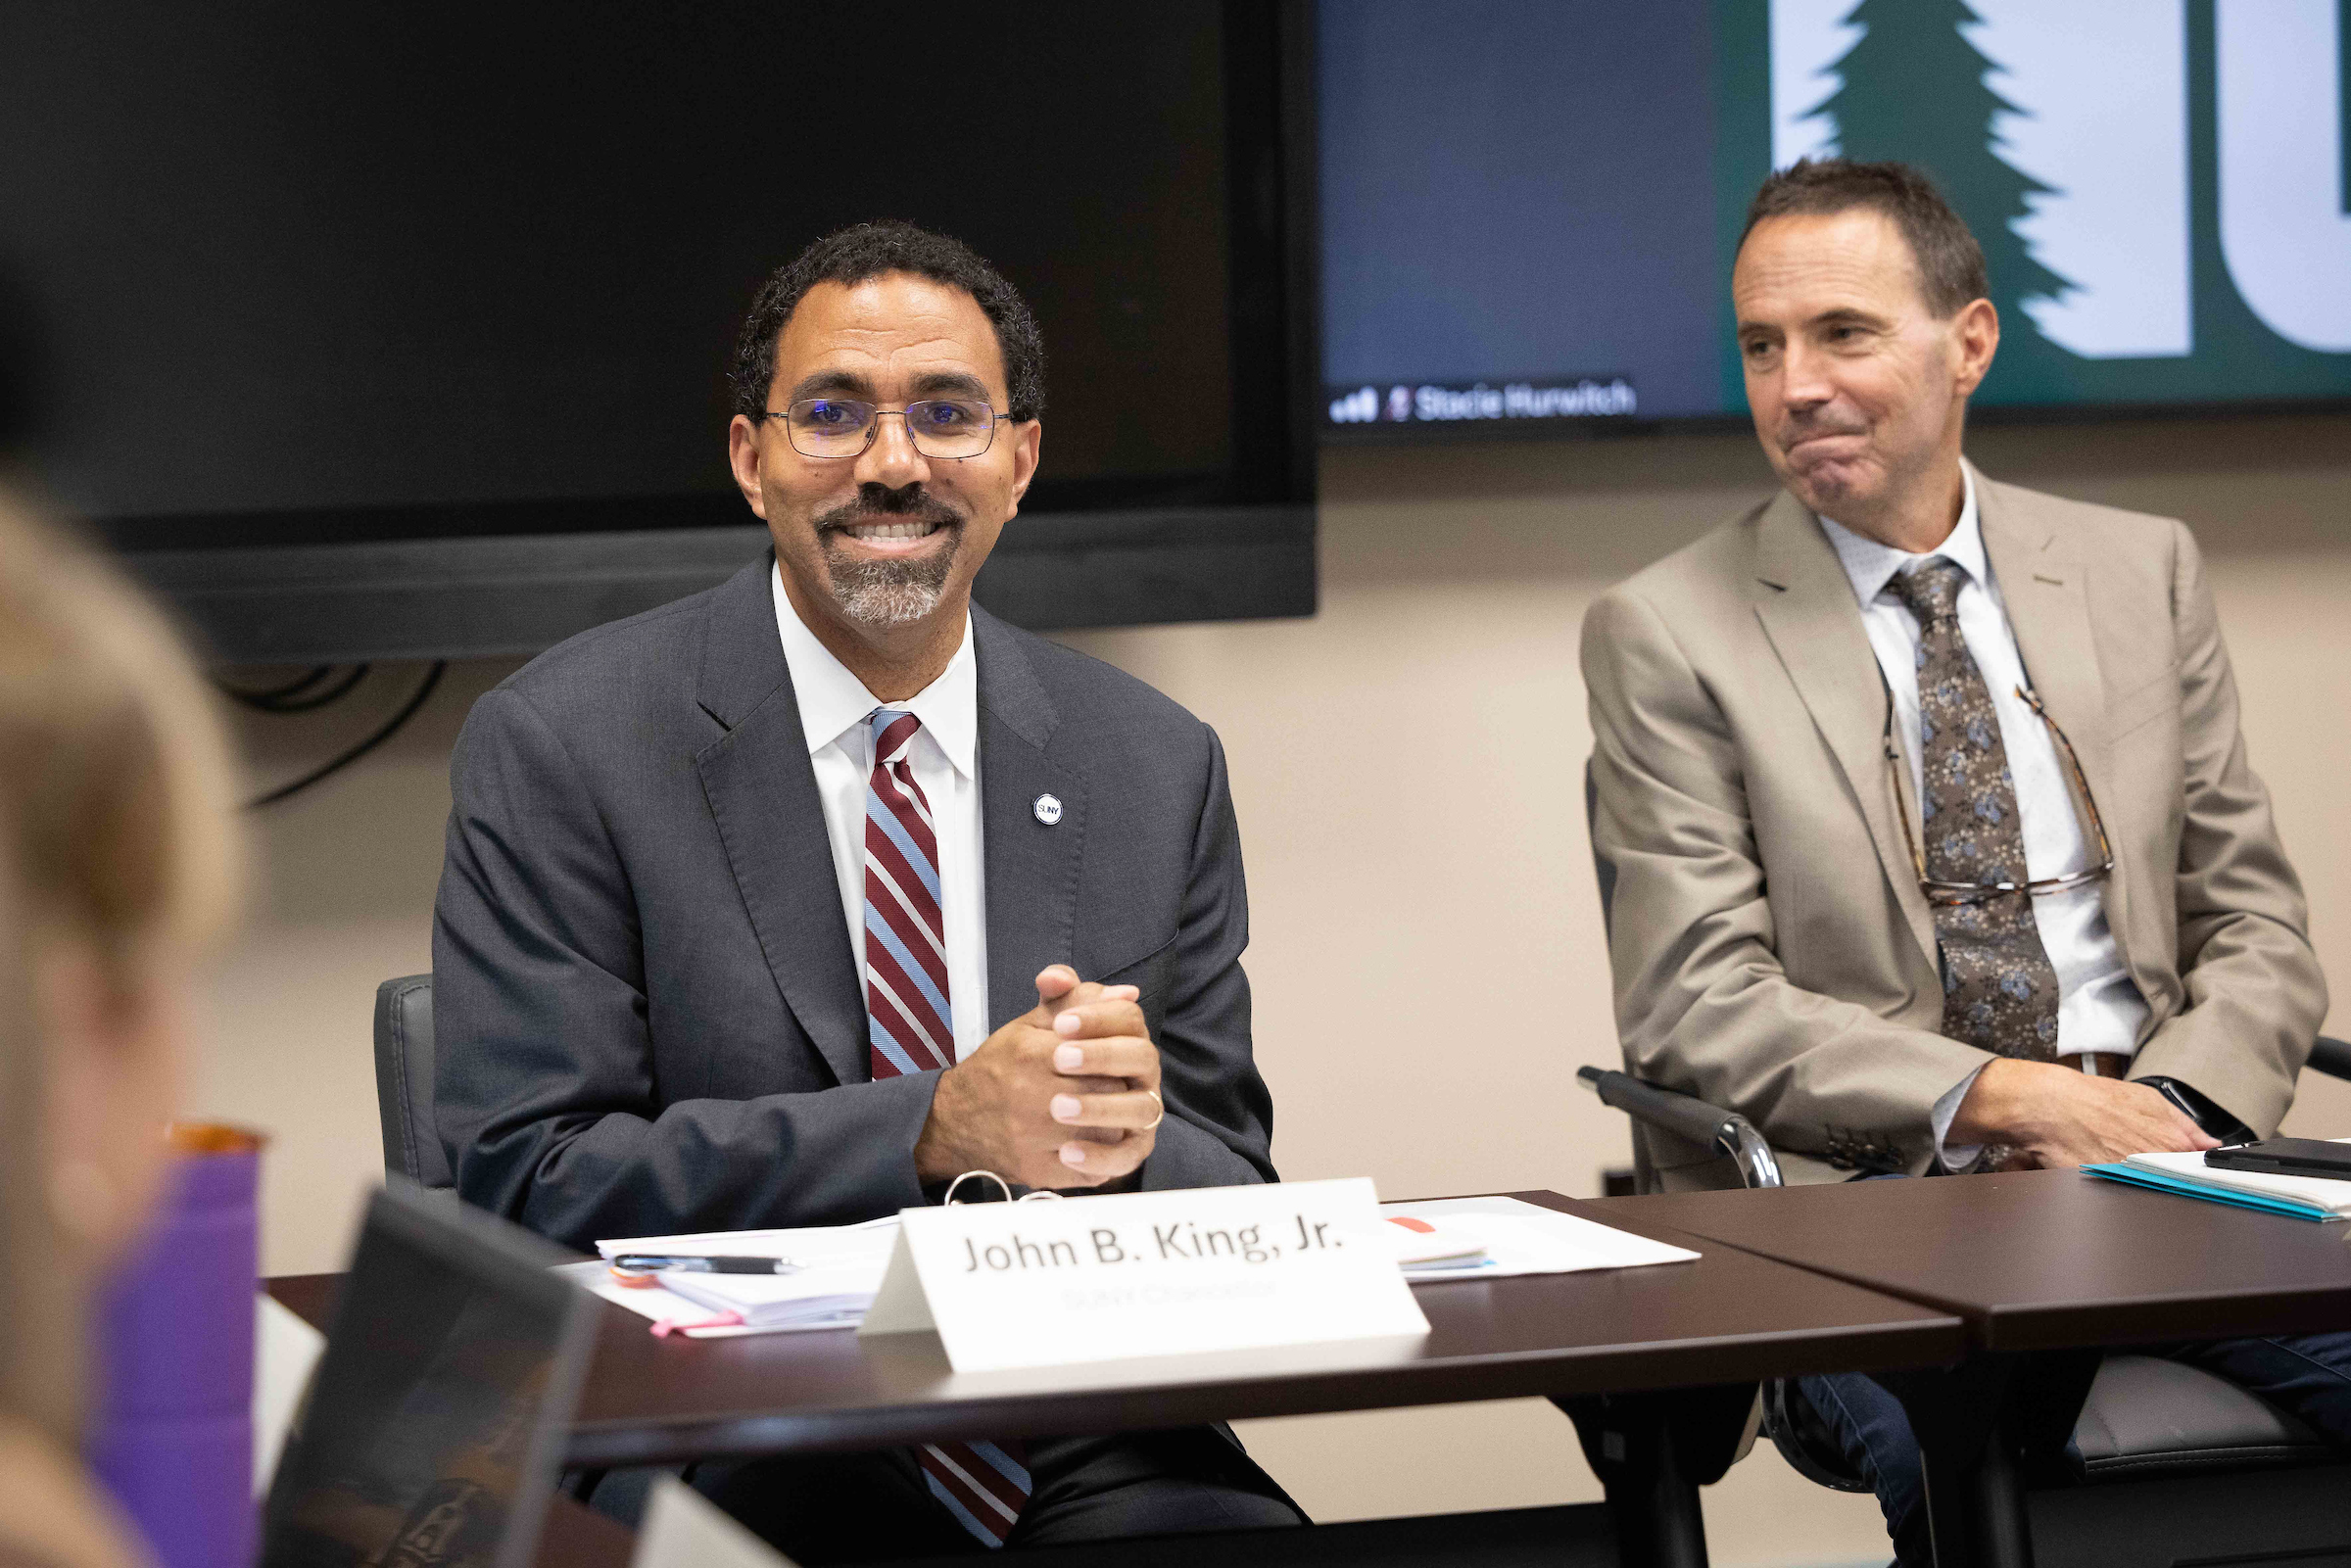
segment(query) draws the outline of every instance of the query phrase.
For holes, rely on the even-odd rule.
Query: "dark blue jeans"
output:
[[[1903,1409],[1892,1394],[1867,1375],[1849,1373],[1800,1379],[1801,1390],[1839,1439],[1849,1463],[1870,1481],[1882,1507],[1897,1556],[1905,1568],[1933,1562],[1927,1538],[1920,1449]],[[2292,1414],[2328,1439],[2351,1447],[2351,1333],[2339,1333],[2135,1347],[2134,1354],[2153,1354],[2187,1362],[2249,1391]]]

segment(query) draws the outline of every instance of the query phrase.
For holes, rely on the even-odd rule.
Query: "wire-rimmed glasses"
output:
[[[767,410],[763,417],[783,420],[792,447],[802,455],[821,458],[854,458],[869,449],[877,437],[881,415],[901,416],[915,451],[930,458],[960,460],[981,455],[990,449],[996,425],[1008,419],[982,400],[946,398],[919,400],[895,409],[849,398],[819,397],[797,400],[783,410]]]
[[[1903,764],[1893,735],[1893,705],[1890,691],[1883,748],[1901,831],[1923,892],[1930,905],[1954,906],[1986,902],[1993,898],[2018,894],[2037,897],[2085,885],[2112,875],[2114,858],[2097,805],[2071,742],[2034,691],[2019,685],[2014,691],[2047,727],[2066,765],[2072,787],[2070,791],[2097,849],[2099,865],[2058,877],[2018,882],[2002,881],[1960,882],[1929,878],[1920,842],[1920,831],[1913,828],[1903,785]]]

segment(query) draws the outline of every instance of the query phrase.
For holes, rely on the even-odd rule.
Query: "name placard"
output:
[[[1389,1248],[1380,1246],[1375,1191],[1368,1177],[1325,1181],[1131,1194],[903,1211],[899,1239],[861,1334],[936,1329],[957,1372],[1427,1333],[1428,1327]]]

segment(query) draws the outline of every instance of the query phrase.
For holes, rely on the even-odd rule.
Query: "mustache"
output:
[[[1780,426],[1779,435],[1783,450],[1810,438],[1846,435],[1862,435],[1867,433],[1866,423],[1845,418],[1787,419]]]
[[[888,520],[919,520],[959,527],[965,520],[963,513],[927,490],[918,482],[895,490],[870,481],[860,486],[857,499],[825,512],[814,519],[814,528],[819,536],[843,531],[858,524]]]

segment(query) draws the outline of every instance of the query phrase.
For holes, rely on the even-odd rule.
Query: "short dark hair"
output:
[[[970,294],[994,328],[1006,375],[1011,418],[1026,420],[1040,416],[1044,403],[1043,349],[1034,317],[1017,290],[988,263],[961,241],[902,221],[864,222],[822,236],[771,275],[757,293],[739,333],[729,376],[733,411],[754,419],[764,412],[775,372],[775,354],[780,334],[803,296],[818,283],[831,282],[850,287],[890,273],[909,273]]]
[[[1926,172],[1899,162],[1858,162],[1835,158],[1819,160],[1803,159],[1767,177],[1750,207],[1740,245],[1762,220],[1792,215],[1827,215],[1864,207],[1890,217],[1908,246],[1919,272],[1924,300],[1936,317],[1946,319],[1975,300],[1990,295],[1983,248]]]

